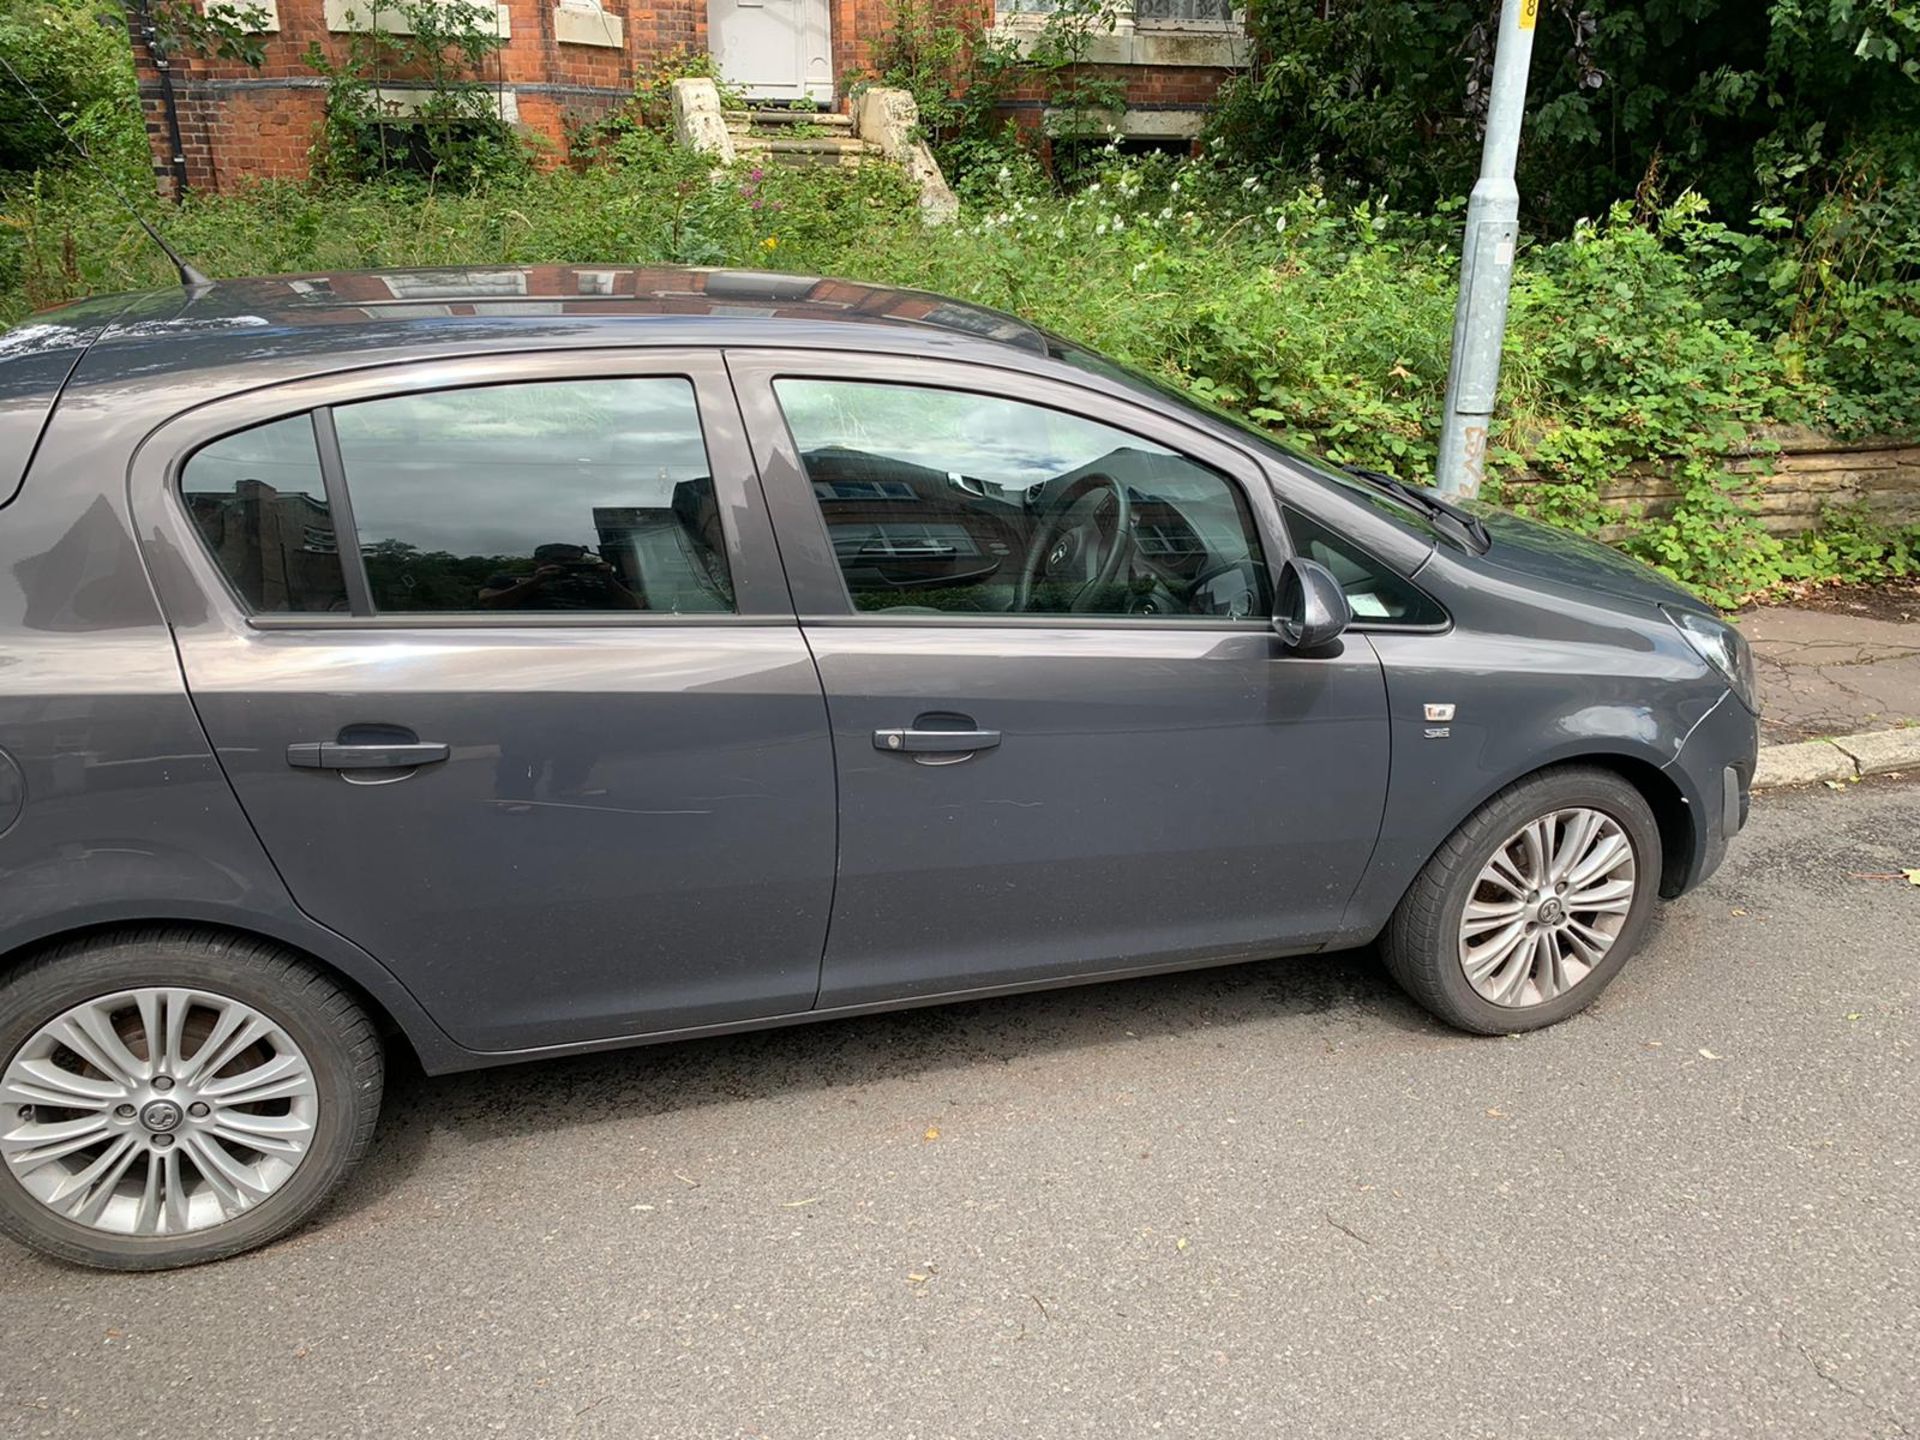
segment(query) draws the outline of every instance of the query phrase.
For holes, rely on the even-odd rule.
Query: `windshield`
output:
[[[1343,471],[1311,452],[1289,445],[1242,416],[1204,397],[1190,393],[1149,374],[1048,334],[1050,357],[1090,374],[1131,386],[1144,388],[1205,413],[1234,429],[1237,433],[1275,457],[1309,469],[1318,478],[1367,503],[1425,539],[1433,539],[1437,533],[1424,514],[1410,502]]]

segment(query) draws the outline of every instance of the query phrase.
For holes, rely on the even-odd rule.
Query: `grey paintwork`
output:
[[[69,338],[0,362],[0,435],[37,434],[28,477],[0,520],[0,818],[0,956],[88,926],[135,920],[207,921],[297,945],[362,988],[435,1071],[515,1057],[1359,941],[1377,933],[1418,868],[1459,821],[1500,786],[1559,759],[1616,764],[1649,794],[1668,839],[1667,893],[1678,893],[1717,865],[1753,767],[1755,722],[1656,607],[1698,602],[1583,543],[1506,524],[1486,557],[1433,542],[1284,453],[1153,389],[1065,362],[1018,320],[914,293],[751,276],[595,270],[615,277],[616,297],[517,308],[477,285],[494,314],[443,297],[436,316],[343,297],[362,276],[231,283],[110,300],[43,318]],[[665,369],[696,378],[743,614],[588,625],[343,617],[248,621],[218,579],[170,493],[173,467],[196,438],[319,403],[468,380]],[[1452,617],[1440,632],[1356,625],[1326,657],[1287,656],[1263,624],[856,617],[765,385],[793,369],[899,379],[914,371],[1068,406],[1202,457],[1245,483],[1275,568],[1288,552],[1280,501],[1341,532],[1426,590]],[[371,787],[285,766],[284,747],[372,722],[451,745],[451,762]],[[603,813],[503,806],[495,762],[507,747],[593,753],[613,799]],[[936,710],[969,716],[1005,743],[955,766],[874,751],[871,732]],[[1448,737],[1428,737],[1424,704],[1457,706]],[[556,294],[552,271],[523,274],[527,289]]]

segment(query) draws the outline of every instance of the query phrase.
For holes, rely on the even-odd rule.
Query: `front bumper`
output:
[[[1729,690],[1689,733],[1675,759],[1664,768],[1686,802],[1690,824],[1690,854],[1670,858],[1661,892],[1670,898],[1686,892],[1708,879],[1722,864],[1731,840],[1744,826],[1750,813],[1751,785],[1757,762],[1759,721]]]

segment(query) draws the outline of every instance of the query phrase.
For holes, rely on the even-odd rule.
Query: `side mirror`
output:
[[[1317,562],[1296,556],[1288,560],[1282,568],[1273,626],[1288,651],[1311,652],[1323,648],[1338,638],[1352,621],[1352,611],[1339,581],[1327,568]]]

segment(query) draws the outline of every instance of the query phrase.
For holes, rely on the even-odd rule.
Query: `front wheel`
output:
[[[1631,784],[1610,770],[1566,766],[1537,773],[1500,791],[1464,822],[1431,858],[1396,910],[1381,945],[1389,970],[1414,999],[1442,1020],[1477,1034],[1513,1033],[1548,1026],[1583,1009],[1609,984],[1636,948],[1656,900],[1662,858],[1659,828],[1645,800]]]
[[[367,1147],[378,1113],[384,1074],[379,1040],[365,1011],[331,979],[276,947],[211,932],[154,931],[78,941],[30,962],[0,980],[0,1229],[41,1252],[70,1262],[122,1270],[157,1270],[222,1258],[265,1243],[301,1223],[336,1190]]]

